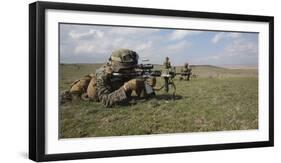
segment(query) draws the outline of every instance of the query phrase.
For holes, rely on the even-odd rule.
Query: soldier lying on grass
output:
[[[152,86],[155,86],[155,79],[145,79],[141,77],[127,76],[114,76],[113,73],[125,74],[129,74],[136,71],[135,70],[138,64],[138,54],[132,50],[126,49],[118,49],[120,50],[113,51],[107,63],[105,64],[96,71],[95,75],[91,74],[84,77],[72,83],[70,89],[62,93],[61,98],[61,103],[72,100],[79,99],[87,100],[98,101],[102,102],[106,107],[111,107],[116,104],[126,103],[126,102],[130,101],[132,93],[133,91],[139,97],[147,97],[154,94]]]

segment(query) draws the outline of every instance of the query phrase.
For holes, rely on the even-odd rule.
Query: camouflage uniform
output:
[[[131,79],[126,79],[122,78],[114,77],[111,72],[107,72],[107,70],[105,70],[109,68],[109,65],[104,65],[96,71],[97,85],[96,89],[98,100],[102,102],[106,107],[111,107],[112,105],[128,101],[128,100],[130,96],[130,92],[126,92],[123,86],[124,83],[130,80]]]
[[[70,89],[62,94],[62,98],[61,102],[73,100],[73,96],[75,95],[84,100],[101,101],[106,107],[110,107],[116,104],[127,102],[131,99],[131,94],[133,90],[139,97],[142,92],[144,95],[148,93],[147,89],[143,89],[145,88],[144,79],[140,78],[136,79],[135,76],[116,76],[112,73],[129,74],[134,72],[138,62],[138,57],[137,53],[128,49],[120,49],[113,52],[110,58],[108,63],[97,69],[95,75],[91,76],[88,75],[81,79],[76,81],[72,84]],[[152,90],[152,86],[155,86],[157,80],[152,80],[147,83],[146,88],[150,85]]]
[[[188,63],[186,63],[181,71],[182,74],[181,75],[180,79],[184,79],[188,81],[190,80],[190,77],[192,73],[191,74],[192,69],[190,68]]]
[[[166,59],[163,64],[165,69],[170,69],[171,68],[171,64],[168,57],[166,57]]]
[[[97,80],[96,89],[98,100],[102,102],[106,107],[110,107],[116,104],[127,102],[130,100],[132,91],[131,90],[127,91],[125,89],[123,84],[134,78],[124,77],[118,77],[113,75],[113,72],[119,72],[123,70],[124,69],[128,71],[132,71],[134,70],[136,66],[138,61],[138,57],[137,53],[128,49],[120,49],[113,52],[109,60],[110,62],[105,65],[104,65],[96,71],[96,76]]]

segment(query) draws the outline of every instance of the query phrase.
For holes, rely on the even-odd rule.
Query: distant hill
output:
[[[196,67],[209,68],[215,68],[220,69],[224,69],[226,68],[212,65],[190,65],[190,67]]]

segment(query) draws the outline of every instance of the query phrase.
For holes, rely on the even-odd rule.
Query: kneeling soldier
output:
[[[192,76],[192,67],[191,69],[188,63],[185,63],[183,69],[181,69],[181,73],[180,80],[184,80],[182,79],[189,81],[190,79],[191,74]]]

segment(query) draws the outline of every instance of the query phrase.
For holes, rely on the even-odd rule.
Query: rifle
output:
[[[153,70],[154,66],[151,64],[140,64],[136,66],[136,71],[131,73],[113,73],[113,76],[124,77],[141,77],[145,79],[151,78],[154,77],[160,77],[164,79],[164,84],[159,88],[152,88],[154,92],[155,91],[161,90],[164,88],[165,92],[169,92],[170,87],[174,89],[173,90],[172,95],[174,100],[175,98],[176,87],[173,81],[173,78],[177,75],[175,67],[171,69],[166,69],[162,71],[160,70]]]

